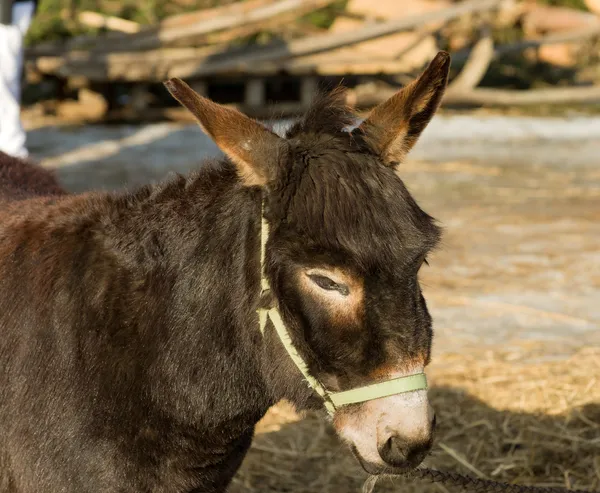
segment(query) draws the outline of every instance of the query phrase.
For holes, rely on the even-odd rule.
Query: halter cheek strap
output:
[[[340,392],[329,392],[320,381],[310,374],[307,364],[297,350],[277,308],[258,308],[259,321],[261,334],[265,333],[267,319],[270,319],[285,349],[290,357],[302,374],[310,387],[323,398],[325,408],[331,417],[338,408],[350,404],[363,402],[393,395],[414,391],[427,389],[427,381],[424,373],[418,373]],[[264,203],[263,201],[261,218],[262,222],[261,231],[261,295],[270,290],[269,284],[264,272],[266,252],[266,245],[269,233],[269,226],[264,216]]]

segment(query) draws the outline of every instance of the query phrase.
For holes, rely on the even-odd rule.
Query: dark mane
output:
[[[357,118],[354,112],[346,103],[345,88],[340,86],[329,92],[321,92],[317,93],[311,105],[303,117],[290,128],[286,133],[287,138],[292,139],[296,137],[300,134],[317,133],[327,134],[333,136],[337,135],[356,123]]]
[[[356,151],[353,136],[344,135],[324,140],[310,139],[311,151],[306,153],[306,167],[288,206],[286,214],[288,224],[293,225],[306,240],[327,249],[337,250],[356,260],[372,259],[374,254],[383,262],[397,261],[400,247],[416,256],[435,246],[440,236],[440,230],[431,217],[419,208],[410,195],[404,184],[393,169],[383,167],[372,154]],[[364,252],[365,245],[370,245],[370,252]]]

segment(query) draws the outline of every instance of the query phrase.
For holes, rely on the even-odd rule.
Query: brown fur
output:
[[[36,196],[59,195],[66,193],[58,183],[55,177],[52,173],[37,166],[26,160],[10,156],[0,150],[0,201],[15,200],[28,198]]]

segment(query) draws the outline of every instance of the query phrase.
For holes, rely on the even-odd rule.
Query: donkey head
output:
[[[356,118],[345,105],[343,93],[336,91],[322,98],[281,138],[254,120],[197,95],[181,80],[173,79],[165,84],[173,95],[196,116],[201,125],[237,167],[242,183],[263,188],[270,232],[266,249],[265,271],[278,306],[296,347],[308,364],[311,372],[328,390],[339,391],[422,371],[429,362],[432,338],[431,319],[419,286],[418,274],[428,254],[440,240],[440,231],[433,219],[419,208],[395,170],[421,134],[440,104],[447,83],[450,56],[441,51],[419,78],[374,109],[361,125],[350,131]],[[334,424],[340,436],[348,442],[366,471],[373,473],[419,465],[431,447],[435,418],[424,390],[343,406],[334,413]],[[297,371],[279,363],[278,368],[287,367],[288,388],[301,388]]]

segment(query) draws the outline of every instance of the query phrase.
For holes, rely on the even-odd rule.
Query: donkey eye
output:
[[[319,275],[309,275],[310,279],[318,286],[323,290],[332,291],[337,291],[341,294],[345,296],[349,295],[349,288],[345,285],[337,283],[327,277]]]

